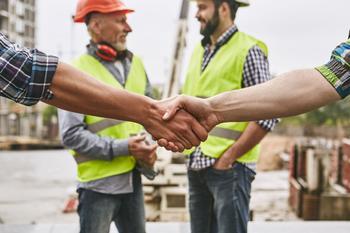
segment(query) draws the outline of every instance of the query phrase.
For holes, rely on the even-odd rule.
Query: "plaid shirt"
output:
[[[33,105],[43,99],[50,99],[53,97],[53,93],[49,89],[51,83],[57,67],[58,61],[57,57],[47,55],[35,49],[30,50],[30,49],[21,47],[18,45],[9,41],[1,32],[0,35],[0,96],[6,97],[18,103],[26,105]]]
[[[244,65],[243,74],[243,79],[242,88],[256,85],[267,81],[270,79],[269,64],[266,56],[258,46],[253,46],[249,51]],[[233,25],[225,32],[219,37],[213,49],[211,49],[210,38],[204,38],[202,41],[202,45],[205,49],[202,63],[202,73],[208,65],[211,60],[219,49],[223,45],[238,31],[237,27]],[[204,155],[198,146],[195,151],[190,155],[188,161],[188,165],[189,169],[198,170],[206,168],[211,166],[217,161],[214,158]],[[268,120],[261,120],[256,122],[263,128],[268,131],[272,130],[278,122],[278,119],[272,119]],[[255,163],[247,165],[252,169],[255,170]]]
[[[316,68],[325,78],[336,90],[339,95],[344,98],[350,95],[350,37],[346,42],[342,43],[335,48],[332,53],[331,58],[329,62],[322,66],[316,67]]]

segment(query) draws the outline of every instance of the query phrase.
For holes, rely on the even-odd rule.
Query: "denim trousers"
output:
[[[134,172],[133,177],[133,184],[134,192],[125,194],[105,194],[96,192],[91,190],[83,189],[78,189],[79,197],[78,213],[80,218],[80,233],[109,233],[111,223],[114,222],[119,233],[145,233],[145,215],[143,194],[140,174]]]
[[[249,207],[251,188],[251,184],[255,177],[255,172],[239,162],[235,162],[230,170],[217,170],[212,167],[197,171],[192,170],[188,170],[189,188],[189,202],[191,225],[191,233],[243,233],[247,232],[247,228],[249,217]]]

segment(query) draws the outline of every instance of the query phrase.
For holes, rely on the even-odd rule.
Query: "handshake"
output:
[[[206,140],[208,136],[208,132],[217,124],[221,121],[211,107],[208,99],[200,99],[198,98],[181,95],[179,96],[160,101],[154,101],[152,104],[150,109],[147,109],[147,117],[146,117],[140,121],[145,128],[153,137],[153,139],[157,141],[159,145],[174,152],[180,152],[185,149],[189,149],[194,146],[198,146],[201,142]]]

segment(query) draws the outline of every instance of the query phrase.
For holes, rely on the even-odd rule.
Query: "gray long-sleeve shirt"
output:
[[[87,126],[84,120],[84,116],[85,115],[62,110],[58,110],[59,119],[60,133],[63,144],[68,148],[73,149],[79,153],[97,160],[111,160],[118,156],[130,154],[128,148],[128,139],[116,139],[108,137],[102,137],[87,130]],[[80,188],[89,189],[97,192],[111,194],[120,194],[133,192],[132,179],[132,172],[122,174],[88,182],[78,182],[78,189]],[[88,45],[88,53],[100,61],[113,75],[120,84],[124,86],[130,70],[131,62],[131,57],[127,56],[118,62],[109,62],[103,61],[95,55],[96,46],[93,44]],[[147,79],[147,85],[145,95],[152,97],[150,83]]]

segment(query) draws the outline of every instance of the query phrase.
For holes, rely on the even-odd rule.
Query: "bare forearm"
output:
[[[167,109],[162,104],[148,97],[131,93],[121,89],[116,89],[100,82],[67,64],[59,63],[52,84],[50,88],[54,95],[53,99],[44,101],[47,103],[66,110],[86,114],[135,122],[143,125],[148,132],[156,139],[164,139],[175,144],[174,151],[181,151],[185,148],[190,148],[194,145],[199,145],[199,143],[207,138],[207,132],[192,116],[184,112],[175,119],[170,122],[165,122],[161,119]]]
[[[224,93],[208,99],[211,106],[221,122],[234,121],[245,121],[283,117],[300,114],[330,103],[340,99],[336,91],[322,76],[319,72],[313,69],[299,70],[283,74],[270,81],[263,84],[235,91]]]
[[[145,110],[150,108],[152,100],[149,98],[144,96],[133,94],[123,90],[118,90],[110,86],[104,84],[98,81],[86,74],[75,69],[69,65],[64,63],[59,63],[58,67],[56,72],[50,89],[54,92],[54,99],[45,101],[47,103],[66,110],[93,115],[137,122],[142,123],[145,114]]]

